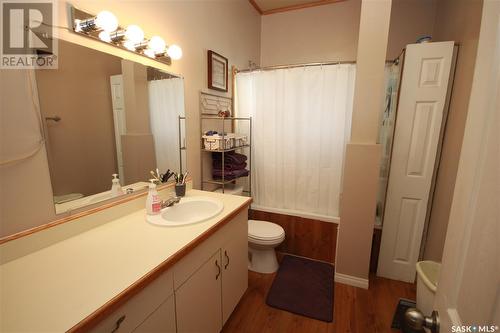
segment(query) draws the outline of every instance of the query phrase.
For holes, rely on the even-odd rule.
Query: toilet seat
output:
[[[248,239],[263,244],[271,244],[284,239],[285,233],[284,229],[280,225],[273,223],[264,221],[254,220],[248,220]]]

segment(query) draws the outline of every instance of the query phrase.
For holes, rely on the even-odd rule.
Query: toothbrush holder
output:
[[[183,197],[185,196],[186,188],[186,184],[176,184],[175,187],[175,192],[177,197]]]

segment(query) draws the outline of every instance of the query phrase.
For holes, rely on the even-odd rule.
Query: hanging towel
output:
[[[229,171],[245,169],[247,165],[248,164],[244,162],[242,163],[224,162],[224,170]],[[222,161],[220,160],[214,160],[213,163],[213,169],[222,169]]]
[[[247,158],[248,157],[242,154],[236,153],[233,150],[232,152],[228,152],[224,154],[224,159],[225,163],[229,163],[230,162],[234,163],[239,164],[246,162]],[[222,154],[220,153],[212,153],[212,159],[215,160],[221,161],[222,159]]]

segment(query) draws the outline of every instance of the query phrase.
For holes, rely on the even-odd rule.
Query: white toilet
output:
[[[277,271],[279,266],[276,257],[275,248],[282,243],[285,238],[285,233],[283,228],[277,224],[265,221],[253,220],[248,220],[248,234],[249,256],[248,269],[255,272],[264,273],[272,273]]]

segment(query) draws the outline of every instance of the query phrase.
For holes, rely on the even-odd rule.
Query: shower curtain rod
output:
[[[278,69],[297,68],[303,67],[324,66],[328,65],[351,64],[356,64],[356,61],[330,61],[328,62],[324,62],[306,63],[286,65],[279,65],[271,66],[259,67],[244,69],[241,70],[237,69],[235,70],[237,73],[248,72],[263,70],[273,70]],[[394,60],[387,60],[386,63],[393,63],[396,61]]]

